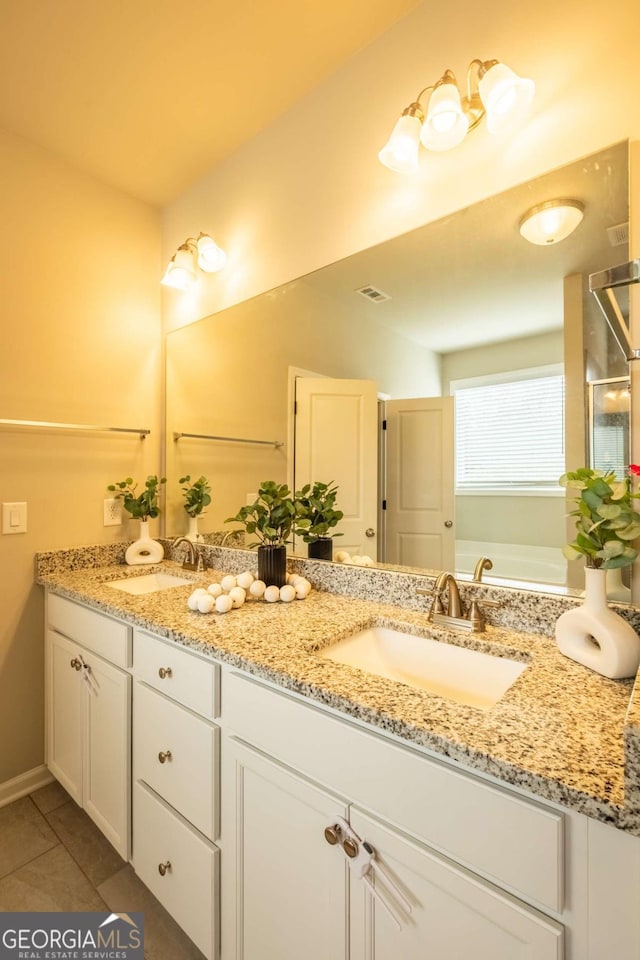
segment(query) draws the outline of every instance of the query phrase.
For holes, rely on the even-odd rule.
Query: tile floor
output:
[[[87,911],[144,912],[145,956],[149,960],[204,960],[203,955],[137,877],[130,866],[123,861],[85,813],[81,810],[56,781],[49,785],[0,809],[0,911]]]

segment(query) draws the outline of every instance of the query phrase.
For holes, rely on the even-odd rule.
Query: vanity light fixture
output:
[[[448,68],[435,84],[425,87],[404,111],[397,122],[389,139],[378,155],[381,163],[397,173],[415,173],[419,167],[419,143],[429,150],[446,151],[460,144],[469,130],[474,129],[486,114],[488,130],[493,133],[500,132],[514,122],[533,99],[535,85],[532,80],[521,78],[505,65],[496,60],[482,61],[474,58],[467,68],[466,96],[461,97],[454,73]],[[420,99],[430,92],[426,115]]]
[[[208,273],[216,272],[222,269],[226,262],[226,254],[214,241],[210,236],[201,232],[198,238],[188,238],[181,244],[169,263],[160,283],[184,291],[193,286],[197,281],[197,268]]]
[[[518,226],[522,236],[531,243],[538,245],[551,245],[557,243],[566,238],[575,230],[583,219],[584,209],[584,204],[576,199],[562,199],[545,201],[533,207],[523,215]]]

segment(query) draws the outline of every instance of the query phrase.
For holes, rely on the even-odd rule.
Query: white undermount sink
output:
[[[142,595],[156,592],[169,588],[193,584],[193,580],[172,574],[160,572],[137,576],[133,576],[119,580],[106,582],[106,586],[134,595]]]
[[[373,626],[339,641],[319,653],[321,657],[343,664],[353,666],[370,673],[407,684],[460,703],[476,707],[489,708],[496,704],[525,669],[527,664],[425,637],[417,636],[386,627]]]

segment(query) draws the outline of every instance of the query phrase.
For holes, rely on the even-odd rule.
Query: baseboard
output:
[[[54,778],[46,766],[42,764],[10,780],[0,783],[0,808],[52,782]]]

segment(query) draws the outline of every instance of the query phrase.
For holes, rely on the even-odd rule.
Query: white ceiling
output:
[[[164,205],[300,99],[349,58],[416,6],[417,0],[370,0],[365,5],[336,0],[190,0],[184,4],[169,0],[0,0],[0,126],[47,148],[83,170],[151,204]]]

